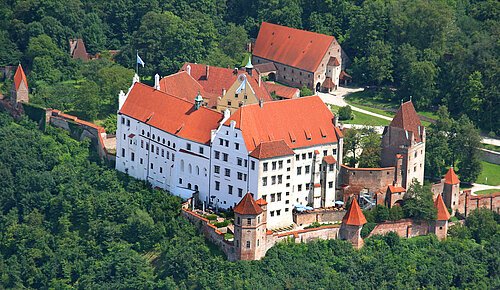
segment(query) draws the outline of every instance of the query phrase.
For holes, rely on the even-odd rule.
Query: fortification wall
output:
[[[181,215],[187,219],[198,228],[207,239],[213,243],[220,249],[222,250],[228,259],[228,260],[232,261],[236,260],[235,250],[233,243],[225,240],[224,237],[224,233],[220,231],[213,225],[209,223],[208,219],[204,218],[196,213],[189,210],[188,207],[183,206],[181,213]]]
[[[394,179],[394,167],[376,168],[353,168],[343,165],[341,167],[341,183],[348,185],[351,187],[359,187],[364,189],[368,189],[369,192],[376,192],[380,190],[386,191],[385,190],[387,186],[393,183]]]
[[[319,209],[313,211],[301,213],[297,212],[293,214],[293,219],[296,224],[300,226],[304,225],[311,224],[315,222],[325,223],[340,222],[346,213],[345,209],[343,210],[323,209]]]
[[[283,233],[275,234],[275,239],[272,239],[273,245],[277,242],[288,240],[292,240],[296,243],[306,243],[311,242],[315,240],[321,239],[325,240],[330,239],[337,239],[339,236],[340,225],[329,225],[327,226],[322,226],[322,227],[306,229],[288,232]]]
[[[396,221],[390,221],[378,224],[375,227],[372,231],[369,236],[370,237],[374,235],[384,235],[390,232],[395,232],[399,236],[405,238],[409,238],[417,236],[426,235],[429,233],[429,224],[426,222],[417,222],[407,219]]]
[[[466,191],[461,195],[465,195],[465,207],[463,213],[467,216],[474,210],[478,208],[486,208],[495,212],[500,213],[500,192],[484,195],[479,195],[471,194],[470,191]]]

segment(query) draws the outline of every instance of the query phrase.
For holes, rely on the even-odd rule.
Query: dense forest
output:
[[[486,133],[499,134],[500,127],[499,92],[499,28],[500,2],[493,0],[337,0],[256,0],[169,0],[165,1],[133,0],[98,1],[93,0],[3,0],[0,9],[0,65],[14,65],[20,62],[27,67],[34,101],[43,105],[59,108],[89,119],[107,120],[111,125],[119,89],[126,89],[135,64],[135,53],[137,49],[147,65],[140,72],[142,76],[164,75],[174,72],[186,61],[207,63],[226,67],[240,65],[244,57],[246,43],[257,36],[260,23],[266,21],[332,35],[337,38],[351,60],[348,70],[358,85],[370,85],[391,90],[379,90],[382,97],[396,102],[411,95],[418,109],[435,110],[440,105],[446,105],[454,119],[466,115]],[[103,59],[91,64],[84,64],[70,59],[68,53],[68,38],[82,37],[90,53],[103,53]],[[121,50],[116,63],[109,62],[105,50]],[[5,84],[2,91],[7,92],[9,85]]]
[[[440,242],[432,235],[405,240],[393,235],[371,237],[365,240],[366,245],[358,252],[347,242],[338,240],[320,241],[308,244],[280,244],[272,248],[262,261],[230,262],[212,245],[207,243],[191,224],[179,216],[181,200],[162,191],[154,190],[142,183],[101,165],[89,149],[89,143],[75,141],[64,131],[49,126],[44,134],[27,118],[16,123],[6,114],[0,112],[0,219],[0,288],[57,289],[281,289],[339,288],[344,289],[403,288],[453,288],[498,289],[500,285],[500,216],[488,210],[477,211],[467,218],[464,226],[452,227],[448,241]],[[368,219],[378,220],[382,214],[382,210],[375,216]]]

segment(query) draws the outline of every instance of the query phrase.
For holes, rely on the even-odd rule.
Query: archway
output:
[[[271,81],[276,81],[276,74],[273,72],[272,72],[268,74],[268,80]]]
[[[321,85],[319,81],[316,85],[316,92],[320,92]]]

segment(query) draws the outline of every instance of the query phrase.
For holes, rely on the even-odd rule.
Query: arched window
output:
[[[195,185],[194,189],[196,190],[194,191],[198,191],[199,189],[198,185]]]
[[[188,189],[191,189],[192,187],[191,183],[188,183]]]
[[[199,175],[200,175],[200,171],[199,166],[196,166],[196,174]]]
[[[180,164],[181,168],[181,172],[184,172],[184,160],[181,160]]]
[[[167,143],[167,147],[168,145],[170,148],[171,143],[170,145],[170,141],[168,141]]]
[[[189,174],[192,174],[192,166],[193,165],[189,164],[188,165]]]

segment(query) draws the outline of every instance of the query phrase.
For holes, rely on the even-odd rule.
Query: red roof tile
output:
[[[255,56],[312,72],[316,71],[331,44],[335,39],[334,37],[322,34],[287,27],[269,23],[263,22],[260,28],[253,52]]]
[[[323,161],[328,164],[335,164],[337,162],[335,158],[331,155],[330,155],[323,157]]]
[[[202,86],[191,76],[185,71],[181,71],[179,72],[165,77],[160,80],[160,90],[165,92],[171,95],[184,99],[193,103],[196,96],[200,93],[204,99],[205,102],[207,102],[209,107],[216,107],[218,94],[206,92]]]
[[[16,92],[19,88],[19,87],[23,81],[25,83],[27,90],[28,88],[28,84],[26,76],[22,67],[20,63],[17,68],[16,72],[14,76],[14,81]]]
[[[192,103],[153,88],[141,83],[135,83],[120,111],[123,114],[148,124],[159,129],[186,139],[206,144],[209,143],[212,129],[216,129],[223,117],[221,113],[213,111],[204,107],[195,110]]]
[[[451,216],[442,198],[441,194],[438,194],[438,195],[434,203],[434,205],[437,210],[437,216],[436,220],[445,221],[449,220],[450,216]]]
[[[408,131],[413,132],[416,143],[421,141],[420,135],[423,129],[420,119],[411,101],[409,101],[402,104],[401,105],[393,119],[390,124],[391,127],[396,127],[401,128]]]
[[[264,206],[268,204],[263,198],[261,198],[257,200],[256,203],[256,204],[260,206]]]
[[[78,59],[85,60],[83,61],[89,60],[89,56],[86,50],[85,45],[82,39],[78,39],[74,40],[70,40],[70,52],[73,59]]]
[[[273,62],[265,62],[267,63],[258,64],[254,65],[254,68],[260,73],[276,72],[278,70]]]
[[[296,98],[300,96],[300,91],[299,89],[285,86],[270,82],[265,82],[264,84],[268,92],[272,93],[274,92],[277,96],[285,99],[289,99]]]
[[[333,122],[334,117],[332,113],[318,96],[313,96],[294,99],[277,101],[265,103],[261,108],[258,104],[253,104],[240,107],[225,123],[228,127],[231,121],[236,121],[236,128],[242,130],[246,146],[248,151],[252,152],[260,143],[268,141],[284,140],[287,145],[292,149],[313,146],[321,144],[327,144],[339,142]]]
[[[330,66],[340,66],[340,63],[336,57],[330,57],[330,58],[327,65]]]
[[[352,77],[343,70],[342,70],[339,76],[339,79],[343,80],[346,79],[352,79]]]
[[[453,167],[450,167],[448,171],[445,175],[444,180],[445,178],[445,184],[449,184],[453,185],[461,183],[454,171]]]
[[[264,159],[283,156],[294,155],[294,151],[282,140],[275,141],[268,141],[260,143],[249,155],[257,159]]]
[[[402,187],[392,186],[394,185],[389,185],[388,188],[391,193],[397,193],[406,192],[406,189]]]
[[[243,70],[239,70],[224,68],[212,66],[208,66],[208,79],[206,73],[207,69],[207,65],[203,64],[185,63],[181,69],[181,71],[186,71],[188,65],[191,67],[190,74],[204,89],[207,92],[221,96],[223,89],[227,90],[237,81],[237,77],[241,74],[245,74],[250,84],[254,90],[258,98],[261,98],[265,101],[271,101],[272,99],[269,93],[265,88],[262,81],[259,87],[258,72],[254,70],[251,77]]]
[[[349,209],[344,217],[342,221],[346,224],[348,225],[361,226],[367,223],[367,221],[359,206],[358,202],[357,202],[356,198],[353,198],[351,205]]]
[[[320,183],[316,183],[315,182],[314,187],[317,188],[321,187],[321,184]]]
[[[243,215],[257,215],[263,212],[259,205],[256,203],[251,193],[247,193],[235,207],[233,212]]]
[[[330,89],[335,87],[335,84],[334,84],[332,79],[330,77],[326,77],[324,82],[322,86],[326,88],[329,88]]]

